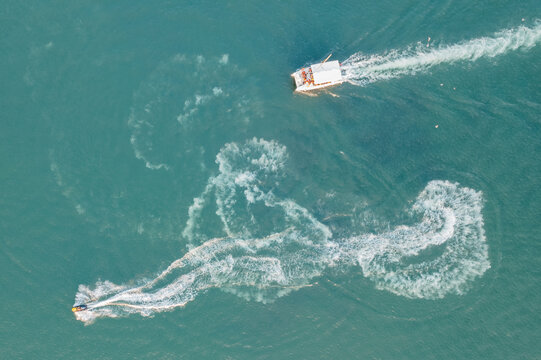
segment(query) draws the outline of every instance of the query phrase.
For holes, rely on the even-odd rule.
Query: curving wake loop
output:
[[[431,181],[419,195],[408,212],[417,222],[412,225],[403,225],[384,233],[362,234],[335,237],[329,228],[313,216],[310,211],[293,200],[276,196],[275,192],[286,175],[287,149],[277,142],[254,138],[243,144],[231,143],[224,146],[217,156],[218,174],[210,178],[200,196],[195,199],[189,210],[189,219],[183,233],[191,245],[187,253],[154,278],[140,280],[135,286],[118,285],[103,280],[92,286],[80,285],[74,302],[88,304],[88,310],[75,313],[77,319],[89,323],[100,317],[116,317],[136,313],[146,316],[183,306],[208,289],[216,288],[231,292],[248,299],[264,302],[271,301],[296,289],[309,286],[330,267],[346,272],[353,266],[361,266],[364,275],[375,282],[377,288],[410,298],[438,299],[450,294],[463,294],[471,285],[473,280],[482,275],[490,266],[483,225],[482,193],[447,181]],[[208,207],[213,208],[222,226],[223,237],[213,237],[204,233],[202,210]]]

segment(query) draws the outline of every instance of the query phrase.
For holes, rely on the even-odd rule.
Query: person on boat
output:
[[[87,305],[83,304],[79,305],[77,305],[73,307],[72,308],[72,312],[77,312],[87,310]]]

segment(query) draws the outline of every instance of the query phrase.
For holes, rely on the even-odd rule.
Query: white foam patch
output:
[[[99,317],[114,317],[137,313],[147,316],[160,311],[168,311],[192,301],[203,291],[216,288],[233,293],[244,298],[268,303],[296,289],[309,286],[330,267],[346,271],[353,266],[361,266],[364,275],[374,281],[377,287],[406,297],[433,299],[440,298],[450,293],[461,294],[490,267],[483,226],[481,193],[446,181],[431,181],[420,194],[409,212],[414,220],[419,218],[417,224],[397,226],[394,230],[377,234],[364,234],[335,238],[329,228],[314,217],[308,210],[291,199],[278,198],[273,191],[287,174],[287,149],[277,142],[254,138],[243,144],[234,143],[226,144],[215,158],[220,172],[209,179],[201,195],[195,198],[188,211],[189,219],[183,234],[191,243],[190,250],[153,279],[142,279],[137,286],[116,285],[109,282],[98,282],[93,289],[81,284],[75,302],[88,304],[89,310],[75,313],[77,319],[89,323]],[[211,238],[205,234],[205,227],[201,226],[202,212],[207,207],[213,208],[222,225],[225,237]]]
[[[228,64],[229,60],[229,55],[227,54],[223,54],[219,62],[224,65],[227,64]]]
[[[361,53],[357,53],[348,58],[342,65],[345,71],[347,80],[354,84],[362,85],[373,82],[395,78],[405,75],[411,75],[425,71],[438,64],[465,61],[473,62],[481,58],[491,58],[521,49],[526,50],[531,48],[541,41],[541,22],[538,21],[534,27],[521,26],[499,32],[490,37],[483,37],[453,45],[441,46],[433,48],[420,43],[405,50],[393,50],[381,55],[365,55]]]

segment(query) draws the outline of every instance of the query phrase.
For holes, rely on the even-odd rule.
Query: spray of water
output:
[[[271,301],[294,290],[311,285],[314,279],[331,267],[345,272],[353,266],[361,266],[364,276],[374,281],[377,287],[410,298],[438,299],[452,293],[461,294],[468,289],[474,279],[482,275],[490,266],[483,227],[482,193],[445,181],[433,181],[428,184],[408,211],[417,222],[413,225],[404,225],[383,233],[334,236],[330,229],[294,200],[276,197],[275,193],[286,173],[287,149],[277,142],[254,138],[243,144],[231,143],[224,146],[216,158],[219,173],[209,179],[201,195],[196,198],[189,210],[189,218],[183,234],[191,244],[190,250],[154,278],[140,280],[134,285],[116,285],[107,281],[101,281],[92,286],[80,285],[74,302],[88,304],[89,310],[75,313],[77,319],[89,323],[100,317],[116,317],[136,313],[146,316],[183,306],[208,289],[216,288],[230,292],[245,298],[263,302]],[[223,237],[211,238],[205,234],[202,212],[207,207],[212,207],[222,224]],[[437,250],[435,255],[426,254],[428,250]]]
[[[533,27],[520,26],[516,28],[501,31],[489,37],[483,37],[452,45],[433,47],[428,47],[420,43],[403,50],[392,50],[380,55],[365,55],[357,52],[342,63],[348,81],[357,85],[363,85],[374,82],[399,77],[405,75],[411,75],[425,71],[436,65],[444,63],[448,64],[463,61],[473,62],[481,58],[490,58],[521,49],[526,50],[531,48],[541,41],[541,22],[538,21]]]

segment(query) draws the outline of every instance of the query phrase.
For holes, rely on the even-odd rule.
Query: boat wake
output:
[[[339,232],[348,235],[334,236],[330,228],[314,217],[308,209],[287,198],[280,198],[276,193],[287,174],[287,149],[277,142],[254,138],[243,144],[233,143],[226,144],[216,157],[219,170],[217,175],[210,177],[203,191],[189,208],[189,218],[183,233],[190,243],[189,251],[154,278],[140,280],[134,285],[117,285],[107,281],[99,281],[93,286],[80,285],[75,300],[76,304],[88,304],[88,310],[74,313],[77,319],[89,324],[99,317],[117,317],[135,313],[145,316],[183,306],[208,289],[215,288],[233,293],[244,298],[264,302],[272,301],[294,290],[312,285],[314,280],[330,268],[345,272],[353,266],[360,266],[364,276],[374,281],[377,288],[410,298],[438,299],[450,294],[462,294],[470,287],[473,280],[482,275],[490,266],[483,225],[482,193],[447,181],[431,181],[419,195],[409,211],[413,225],[403,225],[382,233],[356,234],[349,229]],[[222,237],[208,232],[204,223],[208,210],[212,210],[221,224]]]
[[[380,55],[365,55],[361,53],[356,53],[343,62],[342,68],[345,72],[347,81],[357,85],[364,85],[377,81],[400,77],[404,75],[411,75],[425,71],[438,64],[465,61],[473,62],[480,58],[490,58],[521,49],[526,50],[531,48],[541,41],[541,22],[537,21],[535,26],[531,27],[521,26],[496,33],[492,36],[475,39],[453,45],[449,45],[434,47],[429,47],[423,44],[418,44],[403,50],[392,50]]]

